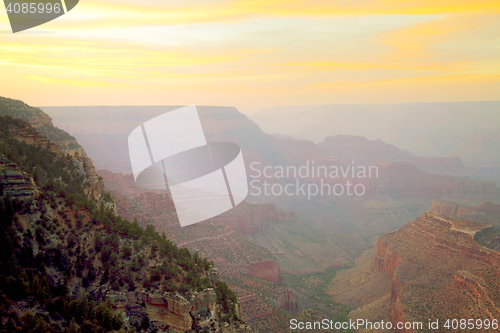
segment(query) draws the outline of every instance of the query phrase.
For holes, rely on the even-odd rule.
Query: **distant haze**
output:
[[[319,143],[326,137],[340,134],[364,136],[371,140],[379,139],[420,156],[459,156],[467,165],[500,165],[500,102],[454,102],[448,103],[372,104],[359,104],[304,106],[280,106],[262,109],[258,112],[248,116],[266,132],[305,138]]]

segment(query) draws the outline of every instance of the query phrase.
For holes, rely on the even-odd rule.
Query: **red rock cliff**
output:
[[[374,263],[377,269],[392,277],[393,281],[390,293],[392,305],[389,316],[393,324],[404,321],[415,321],[424,318],[463,318],[468,317],[494,318],[499,311],[495,300],[500,273],[500,253],[486,248],[475,241],[475,235],[489,227],[488,225],[450,218],[432,212],[428,212],[411,223],[393,232],[380,236],[377,245],[377,249]],[[399,332],[409,333],[413,330],[400,330]]]
[[[249,265],[246,271],[246,274],[264,279],[277,284],[280,284],[282,280],[279,265],[274,261],[265,261],[263,262],[253,263]]]
[[[279,306],[283,309],[290,312],[294,313],[298,313],[302,311],[296,299],[295,299],[293,291],[289,289],[286,289],[282,296],[280,297],[279,302]]]

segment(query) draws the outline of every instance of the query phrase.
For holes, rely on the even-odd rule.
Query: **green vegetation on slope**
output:
[[[317,273],[301,275],[283,274],[283,278],[285,282],[295,293],[295,297],[303,309],[308,309],[312,313],[316,313],[321,318],[326,318],[335,322],[342,322],[349,321],[348,314],[350,311],[350,306],[335,302],[331,296],[326,291],[328,287],[332,282],[336,275],[338,268],[331,268],[322,273]],[[344,332],[350,332],[349,329]]]
[[[490,228],[486,228],[476,233],[474,238],[478,243],[487,248],[499,251],[500,249],[500,232],[497,228],[491,227]]]
[[[11,166],[15,163],[16,170],[32,176],[37,188],[38,196],[29,196],[22,199],[0,196],[0,332],[106,332],[122,329],[130,331],[155,331],[145,311],[137,313],[125,324],[119,316],[113,314],[112,307],[106,296],[106,291],[123,292],[139,289],[151,292],[188,296],[207,287],[214,287],[217,295],[217,302],[222,310],[219,320],[233,323],[240,323],[235,314],[236,295],[222,282],[208,277],[213,263],[184,248],[179,248],[149,226],[144,231],[136,221],[130,222],[114,214],[110,204],[103,201],[98,208],[94,201],[85,196],[81,183],[81,177],[69,160],[52,152],[14,140],[8,136],[10,128],[24,128],[30,126],[23,121],[0,116],[0,158]]]

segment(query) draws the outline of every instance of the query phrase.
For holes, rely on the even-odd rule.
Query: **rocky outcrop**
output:
[[[19,169],[18,166],[3,155],[0,155],[0,196],[21,197],[38,197],[38,191],[33,179],[27,174]]]
[[[31,107],[23,102],[19,100],[12,99],[3,97],[0,97],[0,114],[6,115],[14,118],[21,119],[29,123],[34,127],[38,129],[39,128],[46,124],[53,126],[52,119],[46,114],[38,108]]]
[[[143,304],[145,306],[147,315],[152,321],[167,325],[183,332],[190,330],[194,322],[200,323],[209,321],[217,318],[216,292],[212,289],[206,289],[194,294],[191,298],[187,299],[180,295],[160,294],[155,294],[147,293],[143,291],[129,292],[123,294],[109,293],[107,296],[114,308],[116,312],[126,315],[127,306],[131,306]]]
[[[282,279],[280,271],[279,266],[275,261],[266,261],[262,262],[259,262],[248,265],[246,272],[247,275],[258,277],[277,284],[281,283]]]
[[[22,128],[16,127],[9,130],[10,137],[11,137],[17,140],[25,143],[29,145],[34,145],[39,147],[43,149],[49,150],[55,153],[60,154],[58,145],[52,142],[48,139],[42,135],[36,129],[32,127],[28,127]]]
[[[296,299],[295,298],[293,291],[290,289],[286,289],[282,296],[280,297],[279,302],[279,306],[283,309],[290,312],[294,313],[298,313],[302,311]]]
[[[431,206],[429,210],[441,215],[450,216],[456,216],[464,214],[468,212],[467,206],[456,203],[449,201],[434,201]]]
[[[70,157],[72,162],[77,168],[80,173],[83,177],[83,182],[87,185],[85,189],[87,195],[94,199],[99,199],[104,189],[104,183],[99,179],[97,175],[91,159],[80,154],[80,150],[73,153]],[[14,127],[9,130],[10,137],[29,145],[35,145],[39,147],[50,151],[59,155],[63,155],[60,149],[59,151],[60,146],[54,143],[46,137],[41,134],[34,126],[27,126],[23,128]],[[38,119],[37,121],[42,121],[45,117],[41,117],[42,120]]]
[[[20,101],[2,97],[0,97],[0,114],[23,120],[30,124],[30,126],[20,127],[16,127],[9,130],[11,137],[30,145],[36,145],[42,148],[64,156],[69,155],[73,163],[78,169],[83,177],[87,186],[85,190],[88,195],[95,200],[100,199],[104,186],[103,182],[97,177],[93,163],[79,144],[74,137],[54,126],[51,118],[38,108],[32,107]]]
[[[401,263],[401,259],[398,253],[393,251],[387,244],[383,242],[379,239],[377,243],[377,250],[375,258],[375,267],[379,270],[383,272],[392,277],[394,276],[396,269]]]
[[[79,171],[82,176],[83,174],[83,182],[87,185],[85,189],[86,194],[90,197],[94,199],[99,199],[101,196],[104,189],[104,184],[102,180],[97,176],[96,171],[93,164],[91,159],[87,157],[82,157],[76,152],[71,159],[72,162]]]

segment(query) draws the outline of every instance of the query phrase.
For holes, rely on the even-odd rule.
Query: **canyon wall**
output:
[[[496,204],[489,202],[485,202],[479,205],[472,207],[449,201],[436,201],[432,203],[430,210],[439,214],[471,221],[491,224],[494,226],[500,226],[500,204]]]
[[[280,297],[279,302],[279,306],[283,309],[290,312],[294,313],[298,313],[302,311],[301,307],[300,306],[295,298],[293,291],[290,289],[286,289],[282,296]]]
[[[439,318],[463,318],[459,315],[488,319],[498,318],[500,305],[497,297],[499,293],[497,287],[500,280],[500,253],[481,246],[475,239],[475,235],[490,227],[489,225],[446,217],[433,212],[429,212],[396,231],[379,236],[374,263],[376,268],[392,278],[392,284],[389,297],[392,305],[388,315],[394,324],[399,321],[415,321],[424,318],[434,319]],[[414,332],[411,330],[403,330],[399,332]]]
[[[275,261],[266,261],[262,262],[252,263],[247,266],[245,273],[249,275],[261,278],[274,283],[279,284],[282,282],[282,279],[279,266]]]
[[[70,157],[72,162],[80,172],[83,177],[86,184],[85,192],[91,197],[96,200],[100,199],[104,188],[104,184],[97,176],[92,160],[88,158],[84,150],[73,137],[66,132],[54,126],[51,117],[38,108],[32,107],[20,101],[2,97],[0,97],[0,114],[23,120],[31,125],[24,128],[17,128],[10,131],[11,136],[16,139],[30,145],[35,145],[61,155]]]
[[[212,220],[221,224],[231,227],[234,231],[243,236],[250,236],[260,234],[268,226],[272,223],[277,223],[284,221],[298,220],[295,214],[278,210],[274,203],[253,205],[246,202],[243,202],[234,209],[213,218]]]

